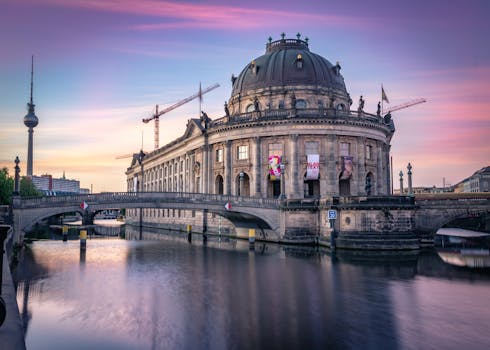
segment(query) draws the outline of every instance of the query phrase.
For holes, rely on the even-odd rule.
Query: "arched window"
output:
[[[305,100],[300,99],[298,100],[297,100],[295,105],[296,109],[305,109],[307,106],[307,104]]]
[[[340,111],[344,111],[345,109],[345,105],[341,103],[337,105],[337,110]]]
[[[254,111],[255,109],[254,104],[249,104],[248,106],[247,104],[246,111],[248,113],[250,113]]]

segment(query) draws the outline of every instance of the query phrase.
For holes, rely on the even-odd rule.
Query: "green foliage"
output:
[[[0,169],[0,205],[11,205],[12,193],[14,189],[14,180],[13,178],[9,176],[7,167],[2,169]]]
[[[42,196],[41,192],[38,191],[32,181],[29,177],[22,177],[20,181],[20,196],[23,197],[40,197]]]

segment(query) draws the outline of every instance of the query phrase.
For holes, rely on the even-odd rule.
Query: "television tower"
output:
[[[33,102],[33,57],[32,55],[31,66],[31,74],[30,97],[30,103],[27,104],[28,108],[28,114],[24,118],[24,123],[28,128],[28,147],[27,168],[27,175],[32,177],[33,173],[33,132],[35,131],[32,129],[38,125],[38,118],[35,114],[35,106]]]

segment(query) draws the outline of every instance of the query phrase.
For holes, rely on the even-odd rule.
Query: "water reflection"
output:
[[[88,239],[85,256],[81,254],[78,242],[36,242],[25,252],[15,276],[18,282],[18,301],[28,326],[26,337],[27,347],[40,349],[85,348],[124,349],[307,349],[330,348],[405,349],[436,348],[455,349],[463,346],[484,349],[490,344],[490,337],[484,328],[490,321],[490,315],[481,306],[490,303],[490,279],[487,271],[463,269],[445,264],[434,251],[402,254],[339,252],[333,257],[328,251],[316,248],[272,245],[256,242],[252,251],[248,242],[212,237],[203,246],[201,237],[195,236],[189,245],[186,232],[164,235],[153,232],[144,232],[143,237],[157,240]],[[126,235],[131,239],[133,231],[127,230]]]
[[[438,254],[442,260],[449,264],[466,267],[479,268],[483,268],[490,267],[490,234],[474,231],[459,229],[447,228],[449,229],[440,229],[435,239],[435,243]]]

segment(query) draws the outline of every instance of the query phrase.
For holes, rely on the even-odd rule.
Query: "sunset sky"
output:
[[[23,124],[29,94],[31,54],[35,56],[34,97],[39,124],[34,130],[34,174],[48,173],[60,178],[65,170],[67,178],[79,179],[82,187],[89,188],[93,185],[93,192],[126,190],[124,173],[131,159],[115,160],[117,156],[139,151],[143,134],[145,152],[153,149],[153,123],[143,124],[140,119],[149,116],[155,105],[167,106],[197,92],[200,81],[203,87],[217,83],[222,86],[204,96],[203,110],[213,119],[223,116],[223,105],[231,93],[231,74],[237,75],[248,62],[264,53],[267,38],[279,39],[282,32],[292,38],[298,33],[309,38],[310,49],[334,63],[339,60],[348,91],[354,101],[354,109],[361,94],[366,100],[365,110],[375,113],[382,83],[392,106],[420,97],[428,99],[426,103],[393,113],[396,129],[392,142],[394,173],[405,172],[407,163],[412,162],[414,186],[425,186],[455,184],[482,167],[490,165],[490,0],[334,1],[322,0],[240,1],[76,0],[0,0],[0,167],[7,166],[12,175],[15,155],[21,159],[22,175],[26,172],[27,144],[27,129]],[[187,119],[198,116],[198,103],[196,99],[161,118],[160,146],[183,134]],[[399,182],[395,174],[395,189]]]

